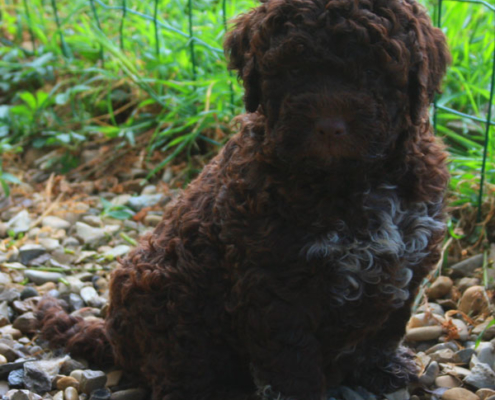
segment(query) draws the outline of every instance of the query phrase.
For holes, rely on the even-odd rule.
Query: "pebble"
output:
[[[4,287],[0,287],[0,302],[5,301],[9,303],[10,303],[20,298],[20,293],[16,288]]]
[[[79,398],[78,391],[73,387],[68,387],[64,390],[64,394],[65,400],[79,400]]]
[[[162,176],[162,181],[166,183],[170,183],[172,180],[174,176],[174,174],[171,168],[167,167],[169,168],[166,168]]]
[[[437,326],[446,321],[443,316],[435,315],[431,313],[420,313],[412,316],[408,322],[407,329],[409,329],[427,326]]]
[[[7,325],[10,323],[10,319],[11,309],[10,311],[7,301],[2,301],[4,302],[0,302],[0,327],[3,326]]]
[[[31,261],[42,255],[46,253],[46,249],[41,245],[35,244],[24,244],[19,250],[19,252],[20,262],[25,265],[29,264]]]
[[[69,306],[70,306],[70,310],[73,311],[79,310],[86,306],[82,298],[78,295],[74,293],[70,293],[68,300]]]
[[[147,207],[151,207],[158,204],[162,200],[164,196],[161,194],[145,194],[147,195],[142,195],[129,198],[127,204],[136,211],[140,210]]]
[[[18,353],[13,349],[11,347],[4,343],[0,343],[0,354],[5,357],[5,358],[8,362],[12,362],[19,358]]]
[[[6,336],[10,336],[14,339],[18,339],[22,336],[22,332],[19,330],[15,328],[14,329],[12,325],[7,325],[5,326],[0,328],[0,335],[4,337]]]
[[[69,236],[63,240],[62,245],[63,247],[74,248],[80,246],[80,241],[75,238],[71,236]]]
[[[5,238],[7,236],[8,228],[6,224],[5,223],[0,221],[0,238]]]
[[[449,388],[460,387],[462,383],[459,379],[453,376],[449,375],[442,375],[444,376],[440,376],[435,379],[435,385],[438,387]]]
[[[147,215],[146,215],[143,221],[145,225],[150,226],[157,226],[163,219],[163,217],[158,215],[149,214]]]
[[[51,238],[40,238],[39,241],[40,245],[47,251],[51,252],[60,247],[60,243],[59,240]]]
[[[25,270],[25,275],[29,280],[37,285],[41,285],[48,282],[58,282],[60,278],[64,278],[65,276],[64,274],[56,272],[52,272],[35,270]]]
[[[488,365],[493,369],[493,368],[495,361],[495,355],[493,347],[490,343],[490,346],[485,346],[479,349],[477,353],[477,355],[479,362],[484,363]]]
[[[157,186],[155,185],[146,185],[141,192],[141,196],[142,195],[156,194],[157,192]]]
[[[477,363],[472,367],[469,375],[464,378],[464,382],[478,389],[487,388],[491,389],[495,389],[495,374],[493,370],[486,364],[482,363]]]
[[[485,400],[492,396],[495,396],[495,390],[489,389],[479,389],[476,393],[476,394],[480,399],[481,400]]]
[[[27,390],[20,390],[14,389],[16,390],[11,390],[6,393],[6,397],[11,400],[40,400],[43,398],[42,397],[38,395]]]
[[[80,382],[82,377],[83,371],[83,369],[76,369],[72,371],[71,370],[70,376],[74,378],[79,382]]]
[[[42,362],[26,362],[24,365],[24,383],[27,389],[33,392],[40,393],[44,393],[50,390],[52,385],[52,380],[47,371],[44,370]]]
[[[23,300],[34,297],[39,296],[39,294],[35,287],[31,286],[26,286],[22,291],[20,294],[20,298]]]
[[[123,206],[127,204],[132,197],[131,195],[127,194],[123,194],[115,197],[111,200],[112,205],[119,206]]]
[[[428,302],[428,303],[419,307],[417,311],[419,313],[426,313],[424,312],[432,313],[437,315],[444,316],[444,311],[442,307],[438,304],[433,302]]]
[[[424,374],[419,377],[419,380],[421,384],[427,387],[428,387],[432,386],[434,382],[440,371],[440,369],[439,365],[436,361],[432,361],[428,366],[425,371]]]
[[[119,245],[105,252],[103,255],[105,258],[114,259],[118,257],[124,256],[126,254],[131,250],[131,247],[126,245]]]
[[[483,331],[483,335],[482,338],[485,340],[490,340],[494,338],[495,338],[495,325],[488,327],[489,324],[493,321],[493,317],[491,317],[484,321],[483,323],[479,324],[473,328],[472,333],[473,334],[477,336],[481,334]]]
[[[36,307],[39,302],[40,297],[36,296],[38,297],[32,297],[27,299],[23,301],[17,300],[12,303],[12,307],[17,313],[22,314],[31,311],[35,311]]]
[[[45,227],[49,227],[53,229],[62,229],[67,230],[71,227],[71,223],[70,222],[58,217],[54,216],[47,216],[42,219],[42,226]]]
[[[89,395],[92,392],[97,389],[103,388],[106,384],[107,378],[104,372],[100,371],[87,370],[83,370],[80,376],[80,381],[79,379],[81,393],[82,392]],[[71,374],[72,377],[78,378]]]
[[[470,336],[468,327],[463,320],[457,319],[451,319],[452,323],[454,324],[457,329],[457,335],[456,339],[458,339],[462,341],[464,341],[468,340]]]
[[[409,400],[410,398],[410,396],[408,390],[407,391],[406,387],[395,392],[387,394],[385,394],[385,398],[388,400]]]
[[[483,264],[484,256],[483,254],[479,254],[474,256],[453,265],[450,269],[450,274],[452,278],[458,277],[462,277],[467,276],[473,273],[477,268],[481,268]]]
[[[6,224],[7,230],[12,230],[16,234],[27,232],[29,230],[31,222],[32,222],[30,218],[27,210],[22,210],[17,214],[10,219]]]
[[[6,381],[0,381],[0,396],[2,396],[6,394],[9,390],[8,382]]]
[[[86,215],[82,217],[82,221],[87,224],[93,227],[97,227],[98,228],[102,227],[103,223],[100,217],[99,216],[91,215]]]
[[[64,392],[62,391],[57,392],[53,397],[53,400],[64,400]]]
[[[61,293],[68,292],[72,293],[79,294],[82,289],[83,289],[85,285],[78,277],[74,276],[68,276],[64,279],[69,283],[69,287],[64,283],[59,283],[58,288],[59,292]]]
[[[479,285],[480,281],[478,278],[476,278],[464,277],[459,280],[456,286],[458,290],[462,293],[467,289],[470,287]]]
[[[448,373],[458,377],[462,379],[466,377],[466,376],[470,374],[470,370],[466,368],[461,367],[451,364],[440,364],[441,368],[444,373]]]
[[[38,321],[33,312],[28,312],[21,315],[15,319],[13,324],[13,328],[17,329],[21,332],[27,334],[31,333],[35,333],[38,327]]]
[[[449,349],[443,349],[431,354],[430,355],[431,359],[440,363],[447,363],[452,362],[455,358],[455,354],[453,350]]]
[[[135,389],[130,389],[119,391],[112,393],[111,397],[109,398],[112,400],[144,400],[147,394],[147,390],[140,388],[133,388]]]
[[[92,307],[99,308],[103,305],[103,301],[98,294],[95,288],[91,286],[86,286],[81,289],[80,294],[81,297],[88,306]]]
[[[453,282],[451,278],[444,276],[439,276],[433,283],[430,287],[427,292],[428,298],[434,300],[441,298],[447,295],[451,290],[453,286]]]
[[[422,341],[438,339],[442,335],[443,331],[442,327],[438,326],[428,326],[422,327],[414,328],[407,330],[406,334],[405,339],[409,341]]]
[[[0,355],[0,365],[3,365],[7,363],[8,361],[6,357],[2,355]]]
[[[0,285],[7,285],[11,283],[11,279],[9,275],[7,273],[1,272],[0,273]]]
[[[107,235],[104,229],[100,228],[96,228],[82,222],[76,222],[75,226],[76,228],[76,235],[81,239],[84,244],[96,246],[108,242]]]
[[[64,376],[57,380],[56,385],[57,389],[61,390],[65,390],[68,387],[73,387],[78,390],[79,388],[79,381],[73,377],[69,376]]]
[[[459,364],[468,365],[470,361],[473,354],[475,354],[475,350],[473,349],[464,349],[460,350],[455,353],[454,362],[455,363]]]
[[[473,393],[466,389],[462,388],[454,388],[447,390],[441,397],[442,400],[479,400],[479,397]]]
[[[23,385],[24,383],[24,370],[22,369],[16,369],[11,371],[8,375],[8,380],[9,386],[14,387],[19,387]]]
[[[62,364],[59,372],[63,375],[69,375],[73,378],[72,373],[74,371],[81,370],[85,368],[85,365],[78,361],[71,358],[67,358]],[[75,377],[74,378],[79,381],[80,380]]]
[[[111,392],[107,389],[103,388],[102,389],[98,389],[92,392],[90,397],[89,400],[109,400],[111,396]]]
[[[462,296],[459,302],[458,309],[466,314],[471,315],[478,315],[484,313],[488,311],[488,305],[484,287],[480,286],[472,286],[465,291]]]
[[[106,386],[109,387],[117,386],[119,383],[123,374],[123,371],[121,370],[117,370],[107,373],[107,382]]]

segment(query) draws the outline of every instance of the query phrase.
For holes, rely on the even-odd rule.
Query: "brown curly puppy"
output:
[[[107,353],[105,339],[109,339],[117,364],[148,379],[155,400],[244,399],[275,398],[311,400],[324,399],[326,389],[338,384],[361,385],[376,393],[391,391],[415,379],[416,370],[410,356],[400,346],[413,299],[421,281],[439,258],[439,247],[444,231],[442,205],[447,179],[444,151],[434,138],[428,119],[428,108],[450,60],[443,33],[432,26],[423,8],[413,0],[268,0],[237,19],[224,44],[232,66],[244,83],[247,114],[238,118],[242,128],[165,213],[163,221],[113,273],[110,294],[110,306],[105,325],[70,318],[48,300],[42,306],[43,334],[55,344],[64,344],[69,337],[68,350],[88,356],[92,347],[102,357]]]

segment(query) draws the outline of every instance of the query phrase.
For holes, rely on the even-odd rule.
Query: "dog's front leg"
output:
[[[315,328],[315,320],[312,316],[310,310],[299,304],[292,304],[276,297],[271,301],[265,304],[252,304],[243,310],[240,320],[241,335],[249,354],[254,382],[258,388],[260,399],[321,400],[325,387],[324,375],[322,371],[322,365],[320,344],[314,334]],[[266,299],[274,296],[260,296]]]

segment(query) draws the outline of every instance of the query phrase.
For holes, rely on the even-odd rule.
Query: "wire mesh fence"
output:
[[[492,58],[492,68],[489,92],[489,98],[485,118],[481,118],[461,112],[447,106],[439,105],[435,101],[434,108],[434,129],[437,130],[437,112],[440,110],[462,118],[482,123],[484,124],[484,132],[483,155],[480,174],[480,182],[478,196],[478,222],[481,218],[481,215],[484,189],[485,183],[488,154],[490,139],[491,127],[495,126],[495,122],[492,117],[493,104],[495,88],[495,51],[493,51]],[[474,4],[485,9],[489,12],[495,13],[495,6],[483,0],[438,0],[435,8],[436,18],[436,23],[438,27],[442,27],[442,14],[443,4],[447,2],[468,3]]]
[[[227,30],[227,22],[234,14],[229,15],[229,6],[232,12],[232,4],[226,0],[204,0],[203,8],[198,7],[198,3],[191,0],[151,0],[137,3],[131,0],[82,0],[71,11],[71,15],[60,16],[59,4],[67,5],[67,0],[37,0],[38,4],[45,9],[50,8],[56,27],[55,33],[62,55],[68,59],[72,56],[67,37],[72,15],[85,12],[89,22],[100,35],[107,35],[109,20],[117,29],[117,38],[114,33],[109,39],[117,42],[120,50],[125,51],[135,40],[129,33],[131,24],[135,23],[137,18],[148,23],[149,31],[149,44],[153,51],[156,62],[160,63],[165,53],[171,51],[169,44],[169,33],[182,40],[176,46],[182,53],[187,52],[187,71],[179,68],[178,79],[189,79],[193,82],[209,74],[209,70],[204,66],[205,54],[214,55],[214,60],[223,60],[223,51],[220,45],[222,39],[217,39]],[[494,105],[493,101],[495,89],[495,51],[491,50],[491,73],[487,87],[481,89],[489,93],[482,107],[473,107],[473,112],[457,109],[446,101],[436,101],[434,105],[433,124],[435,129],[444,126],[438,121],[453,118],[464,121],[472,121],[481,126],[483,131],[476,139],[483,148],[481,166],[479,173],[478,212],[480,213],[485,189],[490,147],[490,139],[495,122],[492,116]],[[475,7],[483,8],[483,12],[495,14],[495,5],[483,0],[430,0],[433,12],[433,18],[436,24],[444,29],[449,29],[449,3],[468,3]],[[221,14],[220,20],[222,26],[217,28],[213,42],[206,28],[197,22],[197,16],[210,6],[217,8]],[[34,52],[39,38],[31,24],[33,17],[40,10],[35,10],[30,2],[23,0],[23,16]],[[227,81],[228,95],[222,99],[232,105],[240,98],[241,92],[237,89],[231,74],[224,70]],[[166,17],[170,14],[169,7],[180,6],[185,13],[183,16],[186,23],[179,27]],[[103,68],[107,56],[108,47],[99,42],[96,61]],[[493,48],[494,32],[486,32],[487,35],[492,35],[491,48]],[[162,105],[164,96],[156,95]],[[198,87],[193,84],[190,87],[193,92]],[[144,85],[146,81],[139,81]],[[9,0],[0,0],[1,3]]]

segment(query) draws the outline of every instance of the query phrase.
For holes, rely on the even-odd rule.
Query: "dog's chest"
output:
[[[395,187],[385,185],[366,195],[363,206],[368,223],[366,229],[355,231],[344,221],[340,221],[326,233],[309,241],[303,248],[301,256],[306,258],[307,262],[330,272],[333,281],[327,287],[330,301],[337,306],[360,300],[367,296],[378,296],[385,299],[394,308],[400,308],[409,297],[408,285],[415,271],[428,255],[430,240],[445,228],[440,217],[441,205],[428,204],[423,202],[406,205],[397,195]]]

